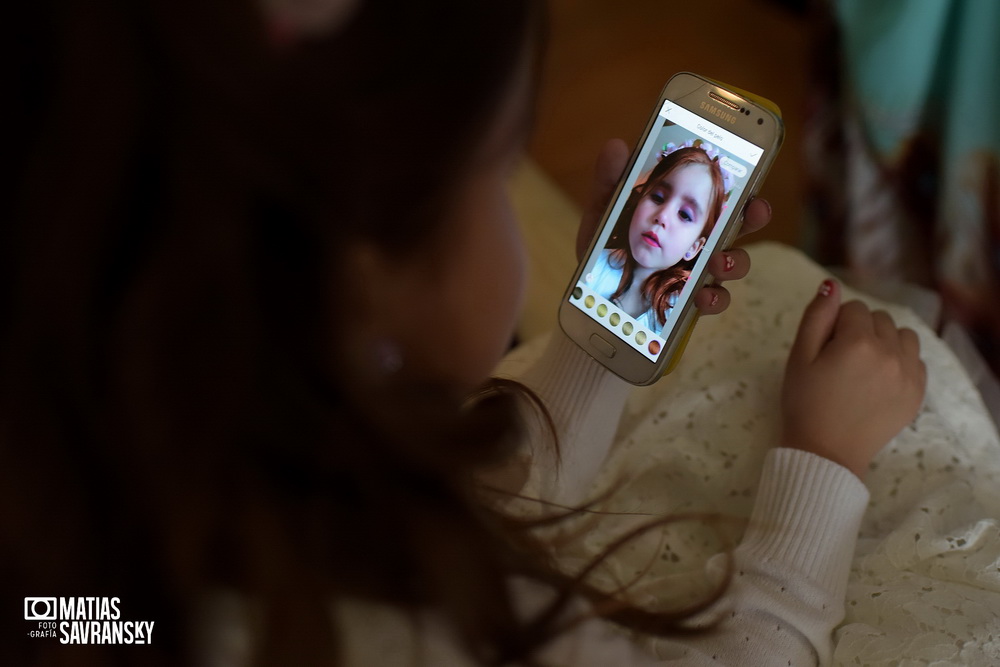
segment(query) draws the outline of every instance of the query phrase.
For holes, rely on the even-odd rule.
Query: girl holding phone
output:
[[[555,499],[578,494],[601,465],[629,388],[560,336],[518,387],[488,380],[508,344],[521,298],[523,251],[506,193],[507,177],[522,153],[535,88],[543,19],[533,1],[402,3],[379,0],[200,4],[196,11],[176,2],[96,0],[85,5],[52,1],[13,4],[11,21],[23,29],[11,106],[19,132],[2,158],[16,176],[6,180],[0,355],[0,532],[3,599],[102,592],[120,597],[123,615],[157,622],[152,644],[75,646],[21,638],[3,647],[12,664],[191,664],[404,665],[422,657],[430,664],[656,664],[597,614],[669,634],[689,615],[649,616],[605,601],[590,608],[586,588],[547,565],[544,546],[482,501],[478,477],[484,469],[508,465],[524,430],[521,402],[534,395],[555,430],[561,461],[534,459],[532,473],[556,480]],[[916,412],[924,382],[914,337],[858,304],[841,306],[833,284],[808,307],[789,365],[784,437],[766,465],[753,526],[733,556],[736,574],[719,601],[733,610],[710,635],[678,640],[680,664],[810,661],[826,656],[842,607],[849,558],[866,495],[860,479],[868,460]],[[625,163],[622,144],[610,143],[599,161],[596,200],[601,210]],[[749,270],[748,256],[737,248],[711,259],[736,280]],[[696,297],[705,313],[720,313],[729,302],[725,288],[711,285]],[[746,211],[746,231],[766,225],[770,209],[757,200]],[[597,210],[587,212],[580,238],[592,234]]]

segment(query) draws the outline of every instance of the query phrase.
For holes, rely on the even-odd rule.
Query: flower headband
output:
[[[726,169],[722,164],[721,159],[722,155],[719,149],[701,139],[693,139],[678,145],[671,142],[664,145],[662,149],[658,154],[657,159],[661,159],[673,152],[682,148],[686,148],[693,147],[698,148],[705,152],[712,161],[717,163],[723,178],[723,186],[724,194],[723,201],[724,205],[728,200],[733,190],[735,176]]]

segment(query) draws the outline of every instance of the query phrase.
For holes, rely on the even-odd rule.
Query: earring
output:
[[[700,237],[693,246],[688,249],[683,256],[685,260],[689,261],[696,257],[703,247],[706,241],[706,237]]]
[[[374,343],[373,350],[373,354],[376,367],[382,376],[387,376],[392,375],[400,371],[403,366],[403,358],[402,353],[398,345],[393,341],[387,338],[380,338]]]

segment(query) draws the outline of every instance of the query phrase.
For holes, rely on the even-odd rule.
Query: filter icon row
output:
[[[656,357],[661,349],[661,342],[653,337],[646,331],[636,326],[633,321],[624,318],[618,310],[603,302],[599,303],[595,295],[591,294],[584,295],[582,286],[577,286],[572,293],[572,298],[577,301],[582,301],[585,310],[592,311],[596,319],[606,321],[606,326],[623,338],[632,342],[640,349],[645,348],[650,356]]]

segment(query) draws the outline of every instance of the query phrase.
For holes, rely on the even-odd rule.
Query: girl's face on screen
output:
[[[674,265],[682,259],[687,252],[697,253],[704,241],[701,237],[706,222],[711,201],[712,180],[708,165],[694,163],[682,165],[667,174],[658,182],[647,188],[634,211],[629,231],[629,242],[632,256],[641,267],[654,270],[664,269]]]

